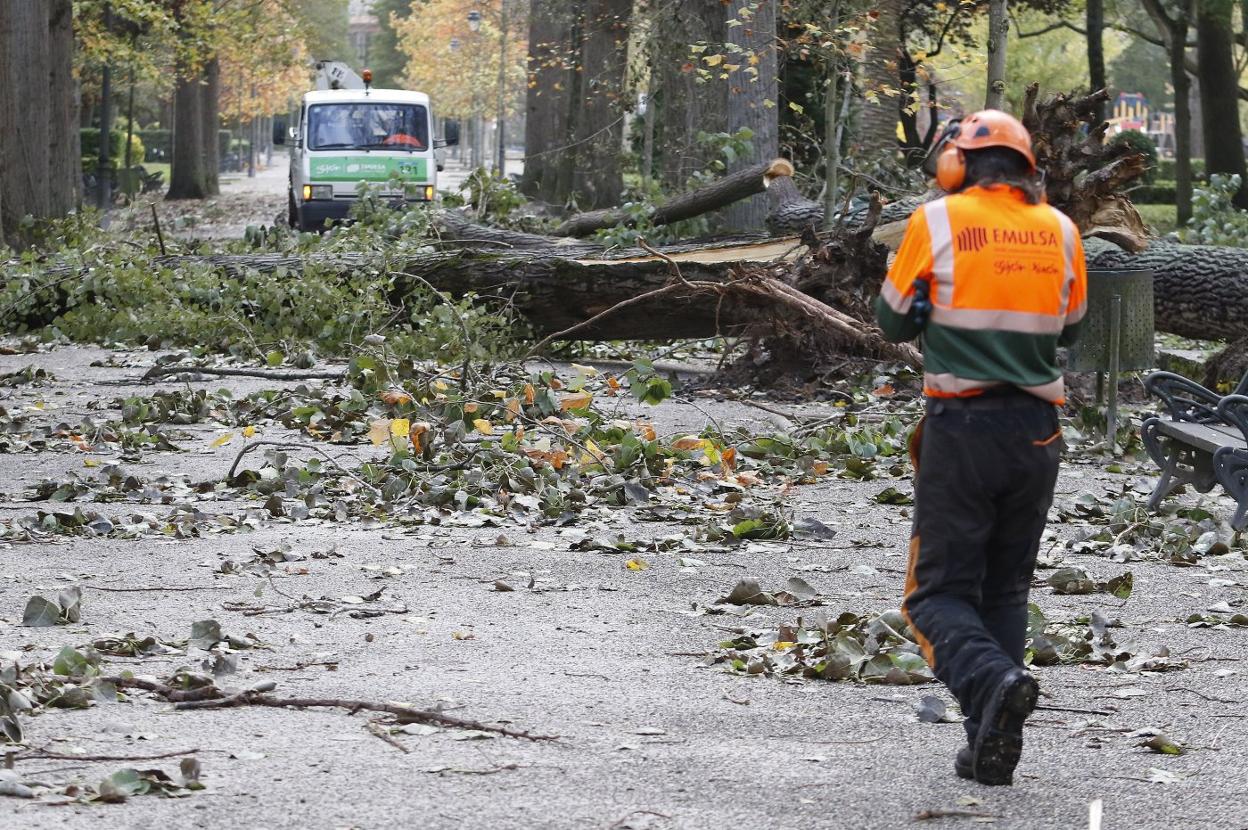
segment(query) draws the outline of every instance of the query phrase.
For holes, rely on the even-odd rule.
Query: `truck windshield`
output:
[[[421,151],[428,149],[428,119],[425,107],[418,105],[377,102],[355,102],[349,103],[316,105],[309,108],[308,121],[309,148],[313,150],[330,149],[375,149]]]

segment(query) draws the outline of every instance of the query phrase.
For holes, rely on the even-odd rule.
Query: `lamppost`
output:
[[[479,86],[473,83],[473,128],[472,165],[474,169],[483,166],[483,156],[482,149],[484,134],[482,123],[483,119],[480,111]],[[481,12],[474,9],[467,14],[467,21],[470,32],[475,36],[479,34],[483,19]]]

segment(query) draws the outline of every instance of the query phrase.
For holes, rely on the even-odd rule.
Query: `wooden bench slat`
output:
[[[1163,420],[1159,426],[1159,431],[1181,441],[1211,453],[1224,446],[1247,448],[1242,433],[1235,427],[1219,424],[1201,424]]]

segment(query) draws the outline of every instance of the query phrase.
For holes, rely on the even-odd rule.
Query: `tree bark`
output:
[[[49,15],[46,0],[14,0],[6,4],[0,17],[0,129],[0,190],[4,191],[4,213],[2,224],[4,238],[15,244],[19,242],[19,227],[26,215],[42,218],[54,215],[47,178],[50,167],[49,139],[52,110],[47,92],[50,73],[48,50]]]
[[[82,179],[80,141],[73,64],[74,37],[72,0],[51,0],[48,4],[49,26],[49,44],[48,48],[49,68],[48,96],[51,106],[48,188],[51,202],[50,208],[53,215],[66,215],[78,205]]]
[[[712,160],[712,155],[705,142],[699,140],[699,133],[714,134],[727,131],[727,98],[723,84],[716,80],[700,81],[698,57],[690,53],[690,45],[697,43],[722,44],[726,39],[725,5],[720,0],[682,0],[661,10],[653,23],[656,30],[656,58],[662,108],[659,120],[661,130],[662,181],[670,191],[687,188],[690,179],[706,170]]]
[[[571,16],[566,4],[560,0],[531,0],[528,52],[528,88],[526,94],[525,146],[526,152],[525,167],[520,186],[521,191],[530,198],[550,204],[561,204],[567,200],[557,193],[558,147],[566,141],[568,108],[567,100],[572,84],[572,68],[575,58],[571,36]]]
[[[989,0],[989,13],[987,51],[987,85],[985,101],[985,108],[994,109],[1003,109],[1005,100],[1008,33],[1009,21],[1007,0]]]
[[[623,176],[621,164],[624,113],[628,107],[625,101],[629,30],[633,0],[587,0],[581,22],[580,67],[582,76],[579,89],[579,98],[572,112],[572,147],[567,151],[573,159],[570,195],[581,208],[597,209],[618,205],[623,191]]]
[[[200,127],[203,137],[205,187],[208,195],[218,195],[220,191],[219,181],[220,167],[220,111],[219,107],[220,93],[220,60],[214,55],[206,63],[204,69],[204,83],[199,87],[202,98]]]
[[[188,61],[180,60],[178,66],[174,102],[173,152],[170,181],[167,198],[171,200],[184,199],[205,199],[209,194],[205,168],[204,134],[202,129],[204,97],[200,89],[201,75]]]
[[[1232,0],[1198,0],[1197,33],[1201,105],[1206,167],[1208,173],[1223,173],[1240,175],[1241,186],[1234,200],[1236,206],[1242,209],[1248,208],[1248,177],[1246,169],[1237,101],[1238,81],[1233,49]]]
[[[1087,0],[1086,13],[1086,36],[1090,85],[1090,91],[1094,92],[1107,87],[1103,36],[1105,27],[1104,12],[1104,0]],[[1097,119],[1103,121],[1106,117],[1107,102],[1101,102],[1098,106],[1096,114]]]
[[[741,24],[728,27],[729,44],[739,50],[730,58],[733,63],[740,63],[742,68],[731,74],[728,83],[728,133],[734,133],[746,128],[752,133],[751,154],[729,165],[728,172],[734,172],[774,158],[779,154],[777,27],[776,0],[732,0],[728,18]],[[724,224],[730,231],[757,231],[763,229],[769,210],[768,199],[761,194],[735,203],[724,212]]]
[[[1192,218],[1193,176],[1192,171],[1192,138],[1191,79],[1186,70],[1185,62],[1191,5],[1191,0],[1184,0],[1182,9],[1171,30],[1170,58],[1175,112],[1175,160],[1177,225],[1184,227]]]
[[[860,128],[856,136],[861,147],[868,152],[887,152],[898,147],[897,128],[900,118],[901,102],[899,93],[901,85],[899,69],[900,53],[901,20],[905,0],[881,0],[873,5],[877,15],[871,35],[870,48],[863,66],[864,93],[867,97],[862,107]]]

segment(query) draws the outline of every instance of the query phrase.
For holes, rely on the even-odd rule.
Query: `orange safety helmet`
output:
[[[948,192],[954,192],[964,184],[966,173],[965,152],[993,147],[1004,147],[1018,152],[1027,160],[1032,171],[1036,169],[1036,161],[1029,132],[1017,118],[998,110],[988,109],[973,114],[953,126],[946,136],[944,146],[937,160],[936,179],[941,188]]]

